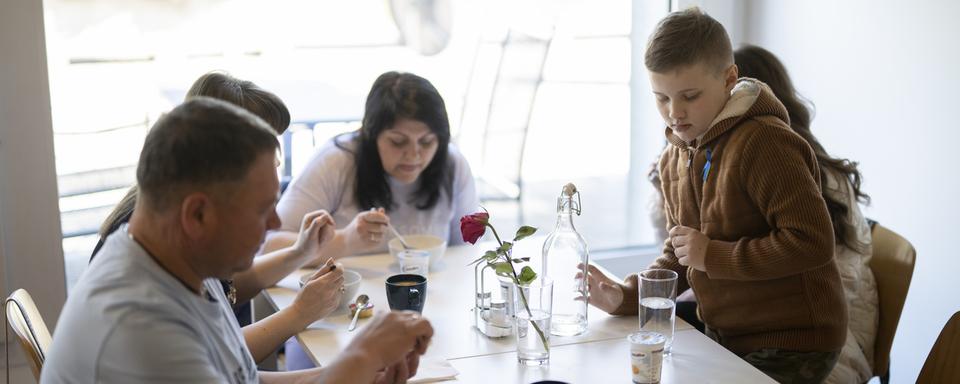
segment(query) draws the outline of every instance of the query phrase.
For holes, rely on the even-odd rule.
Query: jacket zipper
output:
[[[698,209],[702,209],[701,202],[701,193],[700,188],[702,188],[702,184],[697,186],[698,175],[695,169],[693,162],[695,158],[697,153],[697,149],[693,149],[689,149],[689,152],[687,166],[688,175],[695,198]],[[701,217],[703,212],[700,212]],[[698,229],[699,231],[699,224]]]
[[[688,178],[696,200],[696,205],[701,212],[698,216],[702,217],[701,194],[700,187],[701,189],[702,184],[697,186],[698,174],[695,169],[693,162],[698,152],[696,148],[691,148],[687,150],[689,152],[687,166]],[[695,272],[694,268],[687,268],[686,275],[688,286],[696,292],[693,281]],[[697,223],[697,229],[702,230],[700,223]]]

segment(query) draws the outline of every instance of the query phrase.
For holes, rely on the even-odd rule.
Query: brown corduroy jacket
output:
[[[740,355],[766,348],[800,351],[840,351],[845,338],[847,314],[840,277],[834,258],[834,239],[829,214],[821,193],[818,165],[813,151],[805,141],[790,129],[786,110],[764,83],[750,79],[741,79],[724,108],[702,138],[689,145],[667,129],[666,133],[669,144],[661,156],[659,167],[667,226],[683,225],[697,229],[710,238],[705,257],[706,272],[680,265],[668,238],[661,255],[650,268],[669,268],[679,274],[678,293],[691,287],[698,298],[700,316],[706,325],[717,333],[722,345]],[[615,314],[638,313],[637,290],[632,287],[625,291],[624,302]]]

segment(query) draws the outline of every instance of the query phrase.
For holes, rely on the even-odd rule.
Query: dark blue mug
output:
[[[427,284],[425,276],[413,274],[397,274],[386,279],[386,291],[388,303],[391,310],[410,310],[418,312],[422,312],[426,297]]]

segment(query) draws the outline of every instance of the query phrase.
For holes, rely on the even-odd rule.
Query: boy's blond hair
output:
[[[657,73],[664,73],[700,63],[704,63],[710,68],[720,73],[734,63],[732,47],[727,33],[720,23],[696,7],[692,7],[685,10],[671,13],[659,22],[655,30],[648,40],[645,56],[645,65],[648,70]]]

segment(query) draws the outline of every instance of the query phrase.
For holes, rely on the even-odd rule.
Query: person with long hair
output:
[[[819,165],[822,194],[828,208],[836,242],[835,256],[841,275],[848,311],[848,330],[845,344],[842,349],[837,364],[826,379],[825,383],[860,383],[868,381],[872,374],[874,344],[878,321],[878,298],[875,278],[867,263],[872,253],[870,228],[857,203],[869,203],[869,196],[861,190],[862,177],[856,162],[831,156],[811,131],[810,127],[813,116],[811,104],[797,92],[784,65],[772,52],[758,46],[748,45],[734,51],[734,58],[741,76],[754,78],[767,84],[788,111],[791,129],[803,138],[813,149]]]
[[[386,251],[387,225],[392,225],[401,235],[430,234],[454,244],[463,243],[459,231],[459,218],[476,211],[479,204],[473,177],[466,159],[450,142],[451,134],[445,103],[436,88],[425,78],[409,73],[387,72],[377,78],[368,94],[360,130],[336,136],[319,149],[300,174],[296,176],[282,196],[277,208],[283,225],[268,236],[264,250],[280,249],[293,243],[296,237],[294,223],[311,211],[322,209],[331,213],[337,229],[334,237],[325,243],[314,263],[321,263],[344,256]],[[286,342],[286,363],[288,369],[304,369],[314,366],[296,340]]]
[[[386,250],[387,223],[391,224],[402,234],[432,234],[454,244],[463,243],[459,233],[459,218],[476,210],[479,205],[473,177],[466,159],[450,142],[451,134],[445,104],[438,91],[428,80],[410,73],[386,72],[376,79],[368,95],[361,129],[337,136],[320,148],[303,170],[291,183],[277,205],[283,226],[268,238],[265,249],[275,249],[292,244],[296,228],[293,224],[310,211],[322,209],[332,213],[337,229],[335,237],[323,247],[318,263],[327,259]]]

